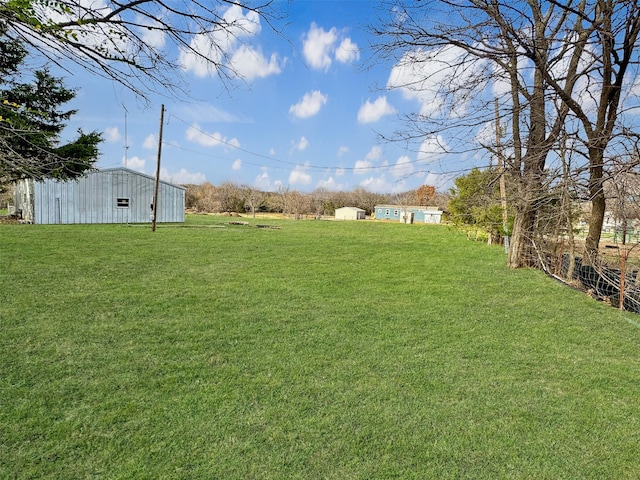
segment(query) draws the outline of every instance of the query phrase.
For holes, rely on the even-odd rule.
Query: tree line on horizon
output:
[[[232,182],[224,182],[217,186],[206,182],[198,185],[191,184],[185,185],[186,190],[185,205],[187,210],[199,213],[243,213],[247,214],[266,213],[281,213],[296,218],[307,216],[333,216],[336,209],[346,206],[361,208],[369,215],[373,213],[376,205],[389,204],[408,206],[435,206],[445,211],[449,200],[449,193],[437,192],[433,186],[424,185],[416,189],[398,193],[377,193],[358,187],[350,191],[334,191],[322,188],[309,192],[303,192],[283,186],[276,191],[265,191],[246,185],[242,185]]]

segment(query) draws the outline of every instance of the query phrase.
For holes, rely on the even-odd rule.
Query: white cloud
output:
[[[163,139],[163,145],[174,147],[179,149],[181,147],[180,143],[176,140],[170,140],[172,139],[165,141]]]
[[[401,156],[397,161],[395,165],[390,168],[390,172],[392,176],[396,178],[405,177],[412,174],[414,170],[413,164],[408,156]]]
[[[382,193],[399,193],[406,192],[409,188],[405,180],[392,182],[387,181],[386,176],[383,174],[378,177],[370,177],[360,182],[360,186],[370,191]]]
[[[223,145],[235,147],[239,147],[240,143],[236,138],[228,139],[218,132],[209,133],[205,132],[196,124],[194,124],[187,129],[185,133],[186,139],[206,147],[214,147],[219,145]]]
[[[265,191],[269,191],[273,190],[269,175],[265,170],[259,175],[257,176],[253,183],[253,186],[261,190]]]
[[[372,103],[368,100],[360,109],[358,113],[358,123],[362,124],[367,123],[375,122],[384,116],[396,113],[396,109],[387,102],[386,96],[381,96]]]
[[[496,144],[496,126],[494,122],[488,122],[481,126],[473,139],[474,142],[481,146],[491,146]]]
[[[255,36],[261,31],[261,27],[259,14],[253,11],[248,11],[245,15],[239,5],[233,4],[225,12],[219,26],[210,31],[202,32],[192,37],[189,48],[181,47],[179,55],[179,62],[184,71],[191,72],[201,78],[213,73],[216,67],[222,66],[229,67],[229,73],[237,76],[246,80],[250,80],[280,73],[281,67],[276,54],[271,55],[268,60],[260,50],[253,49],[247,45],[246,39]],[[225,64],[228,58],[229,62]]]
[[[341,63],[352,63],[360,59],[360,52],[358,46],[348,37],[343,37],[334,26],[327,31],[313,22],[303,40],[303,54],[306,61],[313,69],[328,71],[334,58]]]
[[[369,173],[374,166],[374,162],[375,162],[381,159],[383,153],[381,147],[377,146],[373,146],[367,154],[363,160],[356,160],[353,172],[359,175]]]
[[[145,166],[146,160],[135,156],[128,158],[123,157],[122,164],[128,168],[134,170],[144,173],[145,171]],[[124,164],[126,160],[126,165]]]
[[[340,146],[338,150],[337,155],[338,157],[342,157],[342,156],[350,151],[349,147],[345,146]]]
[[[360,52],[357,45],[352,42],[350,38],[343,39],[335,53],[336,60],[342,63],[353,63],[360,59]]]
[[[380,177],[370,177],[360,182],[360,186],[370,191],[377,192],[387,192],[391,191],[391,186],[386,180],[385,176],[381,175]]]
[[[156,49],[162,49],[166,44],[166,33],[162,29],[162,25],[158,20],[151,21],[146,17],[138,16],[138,23],[143,25],[147,28],[142,28],[142,42]]]
[[[241,169],[242,163],[241,159],[237,158],[232,165],[232,170],[239,170]]]
[[[177,172],[171,173],[166,168],[161,168],[160,173],[160,178],[171,183],[178,184],[201,184],[207,181],[205,175],[199,172],[189,172],[183,168]]]
[[[423,184],[427,185],[431,185],[435,186],[439,190],[445,190],[454,186],[454,181],[455,175],[451,174],[446,175],[430,172],[426,174],[424,179]]]
[[[307,167],[299,165],[295,165],[297,166],[291,172],[289,176],[289,183],[292,185],[309,185],[312,181],[312,177],[306,171]]]
[[[423,141],[419,149],[417,157],[418,162],[427,163],[427,164],[436,162],[442,159],[446,153],[448,148],[447,144],[443,137],[439,135],[435,136],[429,136]]]
[[[110,143],[114,143],[120,141],[122,137],[121,136],[119,131],[117,127],[108,127],[104,129],[105,140]]]
[[[346,173],[344,168],[336,168],[335,175],[337,177],[341,177],[345,175],[345,173]]]
[[[226,37],[232,37],[235,39],[239,39],[245,37],[250,37],[256,35],[261,32],[261,27],[259,14],[255,11],[247,11],[247,15],[243,15],[242,8],[239,4],[232,4],[223,15],[225,21],[222,27],[220,27],[221,31],[220,33]]]
[[[235,51],[229,63],[230,68],[234,71],[237,76],[248,81],[258,78],[264,78],[270,75],[281,73],[281,67],[276,54],[272,54],[268,61],[261,51],[253,49],[246,45],[242,45],[239,49]]]
[[[381,147],[377,146],[375,146],[374,145],[364,158],[369,161],[374,161],[379,160],[382,156],[382,151]]]
[[[154,134],[149,134],[145,139],[143,143],[143,148],[148,149],[152,149],[157,148],[157,143],[156,138]]]
[[[493,72],[492,78],[491,95],[495,98],[503,98],[510,94],[511,88],[510,82],[507,73],[497,67],[495,64],[493,67],[494,74]]]
[[[354,173],[357,174],[366,174],[373,165],[372,163],[366,160],[359,160],[355,162]]]
[[[410,189],[410,188],[406,181],[402,180],[403,181],[398,181],[394,182],[391,186],[391,193],[404,193],[408,190]]]
[[[401,59],[392,69],[387,84],[389,88],[400,89],[405,99],[416,100],[421,104],[420,114],[427,116],[438,115],[448,117],[459,117],[465,114],[468,102],[472,101],[476,96],[472,88],[481,89],[486,85],[476,86],[476,78],[486,78],[489,82],[489,77],[483,70],[488,64],[481,60],[470,61],[464,49],[454,46],[445,46],[429,50],[421,49],[405,53]],[[446,97],[442,85],[446,85],[446,92],[456,92]]]
[[[298,142],[292,141],[291,140],[292,149],[295,150],[299,151],[303,151],[308,147],[309,143],[307,139],[303,135]]]
[[[329,190],[336,191],[345,190],[346,186],[337,182],[333,177],[328,177],[330,178],[320,180],[317,184],[315,188],[323,188]]]
[[[338,39],[337,31],[335,27],[326,32],[322,27],[318,27],[314,21],[303,42],[303,53],[306,60],[312,68],[319,69],[327,71],[332,62],[331,56],[335,48],[335,44]]]
[[[275,156],[276,155],[276,151],[272,146],[269,151],[269,153],[271,156]]]
[[[299,118],[307,118],[317,114],[320,110],[328,101],[328,96],[323,94],[319,91],[316,90],[305,94],[300,102],[291,106],[289,110],[290,113]]]
[[[111,16],[112,23],[108,29],[96,28],[93,24],[69,25],[65,27],[64,32],[76,41],[89,49],[100,52],[106,58],[112,57],[134,61],[136,52],[132,51],[127,40],[128,36],[125,29],[116,24],[123,19],[103,0],[82,0],[74,3],[81,9],[93,12],[98,16],[103,17]],[[60,8],[59,2],[34,2],[32,8],[37,21],[42,24],[78,23],[78,12],[73,10],[71,14],[67,13],[64,8]],[[36,47],[46,50],[59,50],[50,42],[41,42],[38,36],[32,37]],[[84,58],[85,54],[77,49],[70,48],[79,56]]]
[[[196,77],[201,78],[208,76],[211,72],[213,62],[219,65],[222,61],[223,53],[215,44],[211,34],[203,34],[194,35],[189,44],[191,51],[181,47],[178,61],[182,69],[187,72],[192,72]]]

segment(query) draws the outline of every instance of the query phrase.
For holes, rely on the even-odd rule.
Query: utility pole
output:
[[[124,103],[122,105],[125,113],[124,116],[124,143],[125,157],[124,161],[125,167],[126,169],[128,166],[128,147],[129,149],[128,142],[127,120],[128,109],[127,111],[127,109]]]
[[[495,102],[496,136],[496,152],[499,176],[499,185],[502,209],[503,229],[505,233],[505,251],[509,253],[509,236],[507,235],[508,215],[506,195],[506,188],[504,171],[505,171],[501,147],[502,128],[500,123],[498,99],[496,97]]]
[[[159,131],[157,162],[154,192],[152,208],[152,231],[155,232],[158,213],[158,201],[159,183],[160,171],[161,157],[161,153],[163,130],[164,104],[162,104],[161,109]]]

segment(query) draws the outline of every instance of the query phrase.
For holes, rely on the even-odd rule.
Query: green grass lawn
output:
[[[507,270],[503,249],[472,242],[444,226],[359,222],[244,220],[282,226],[280,230],[235,226],[204,228],[227,221],[219,217],[188,217],[187,228],[161,225],[155,233],[146,227],[0,225],[0,478],[223,479],[521,478],[525,479],[640,478],[640,317],[613,309],[532,270]]]

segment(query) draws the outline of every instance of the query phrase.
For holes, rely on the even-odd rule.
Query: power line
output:
[[[277,162],[287,165],[304,167],[304,169],[321,171],[326,170],[340,170],[352,172],[359,172],[366,173],[386,170],[424,163],[421,159],[410,160],[405,162],[398,162],[394,164],[382,165],[360,166],[348,167],[332,165],[325,165],[323,166],[297,162],[293,162],[266,155],[249,150],[226,140],[226,139],[215,136],[195,126],[191,123],[174,114],[170,114],[170,117],[174,118],[182,123],[186,126],[196,131],[204,136],[224,145],[239,151],[246,153],[255,157]],[[170,144],[171,146],[195,153],[200,153],[195,151],[178,146]],[[268,167],[268,165],[251,163],[247,162],[247,164],[262,167]],[[455,173],[455,171],[448,172],[443,170],[442,174]],[[459,170],[462,171],[469,171],[476,167]],[[205,153],[201,153],[204,156],[216,157]],[[443,152],[441,154],[451,153],[449,152]],[[435,171],[430,173],[438,174]]]

